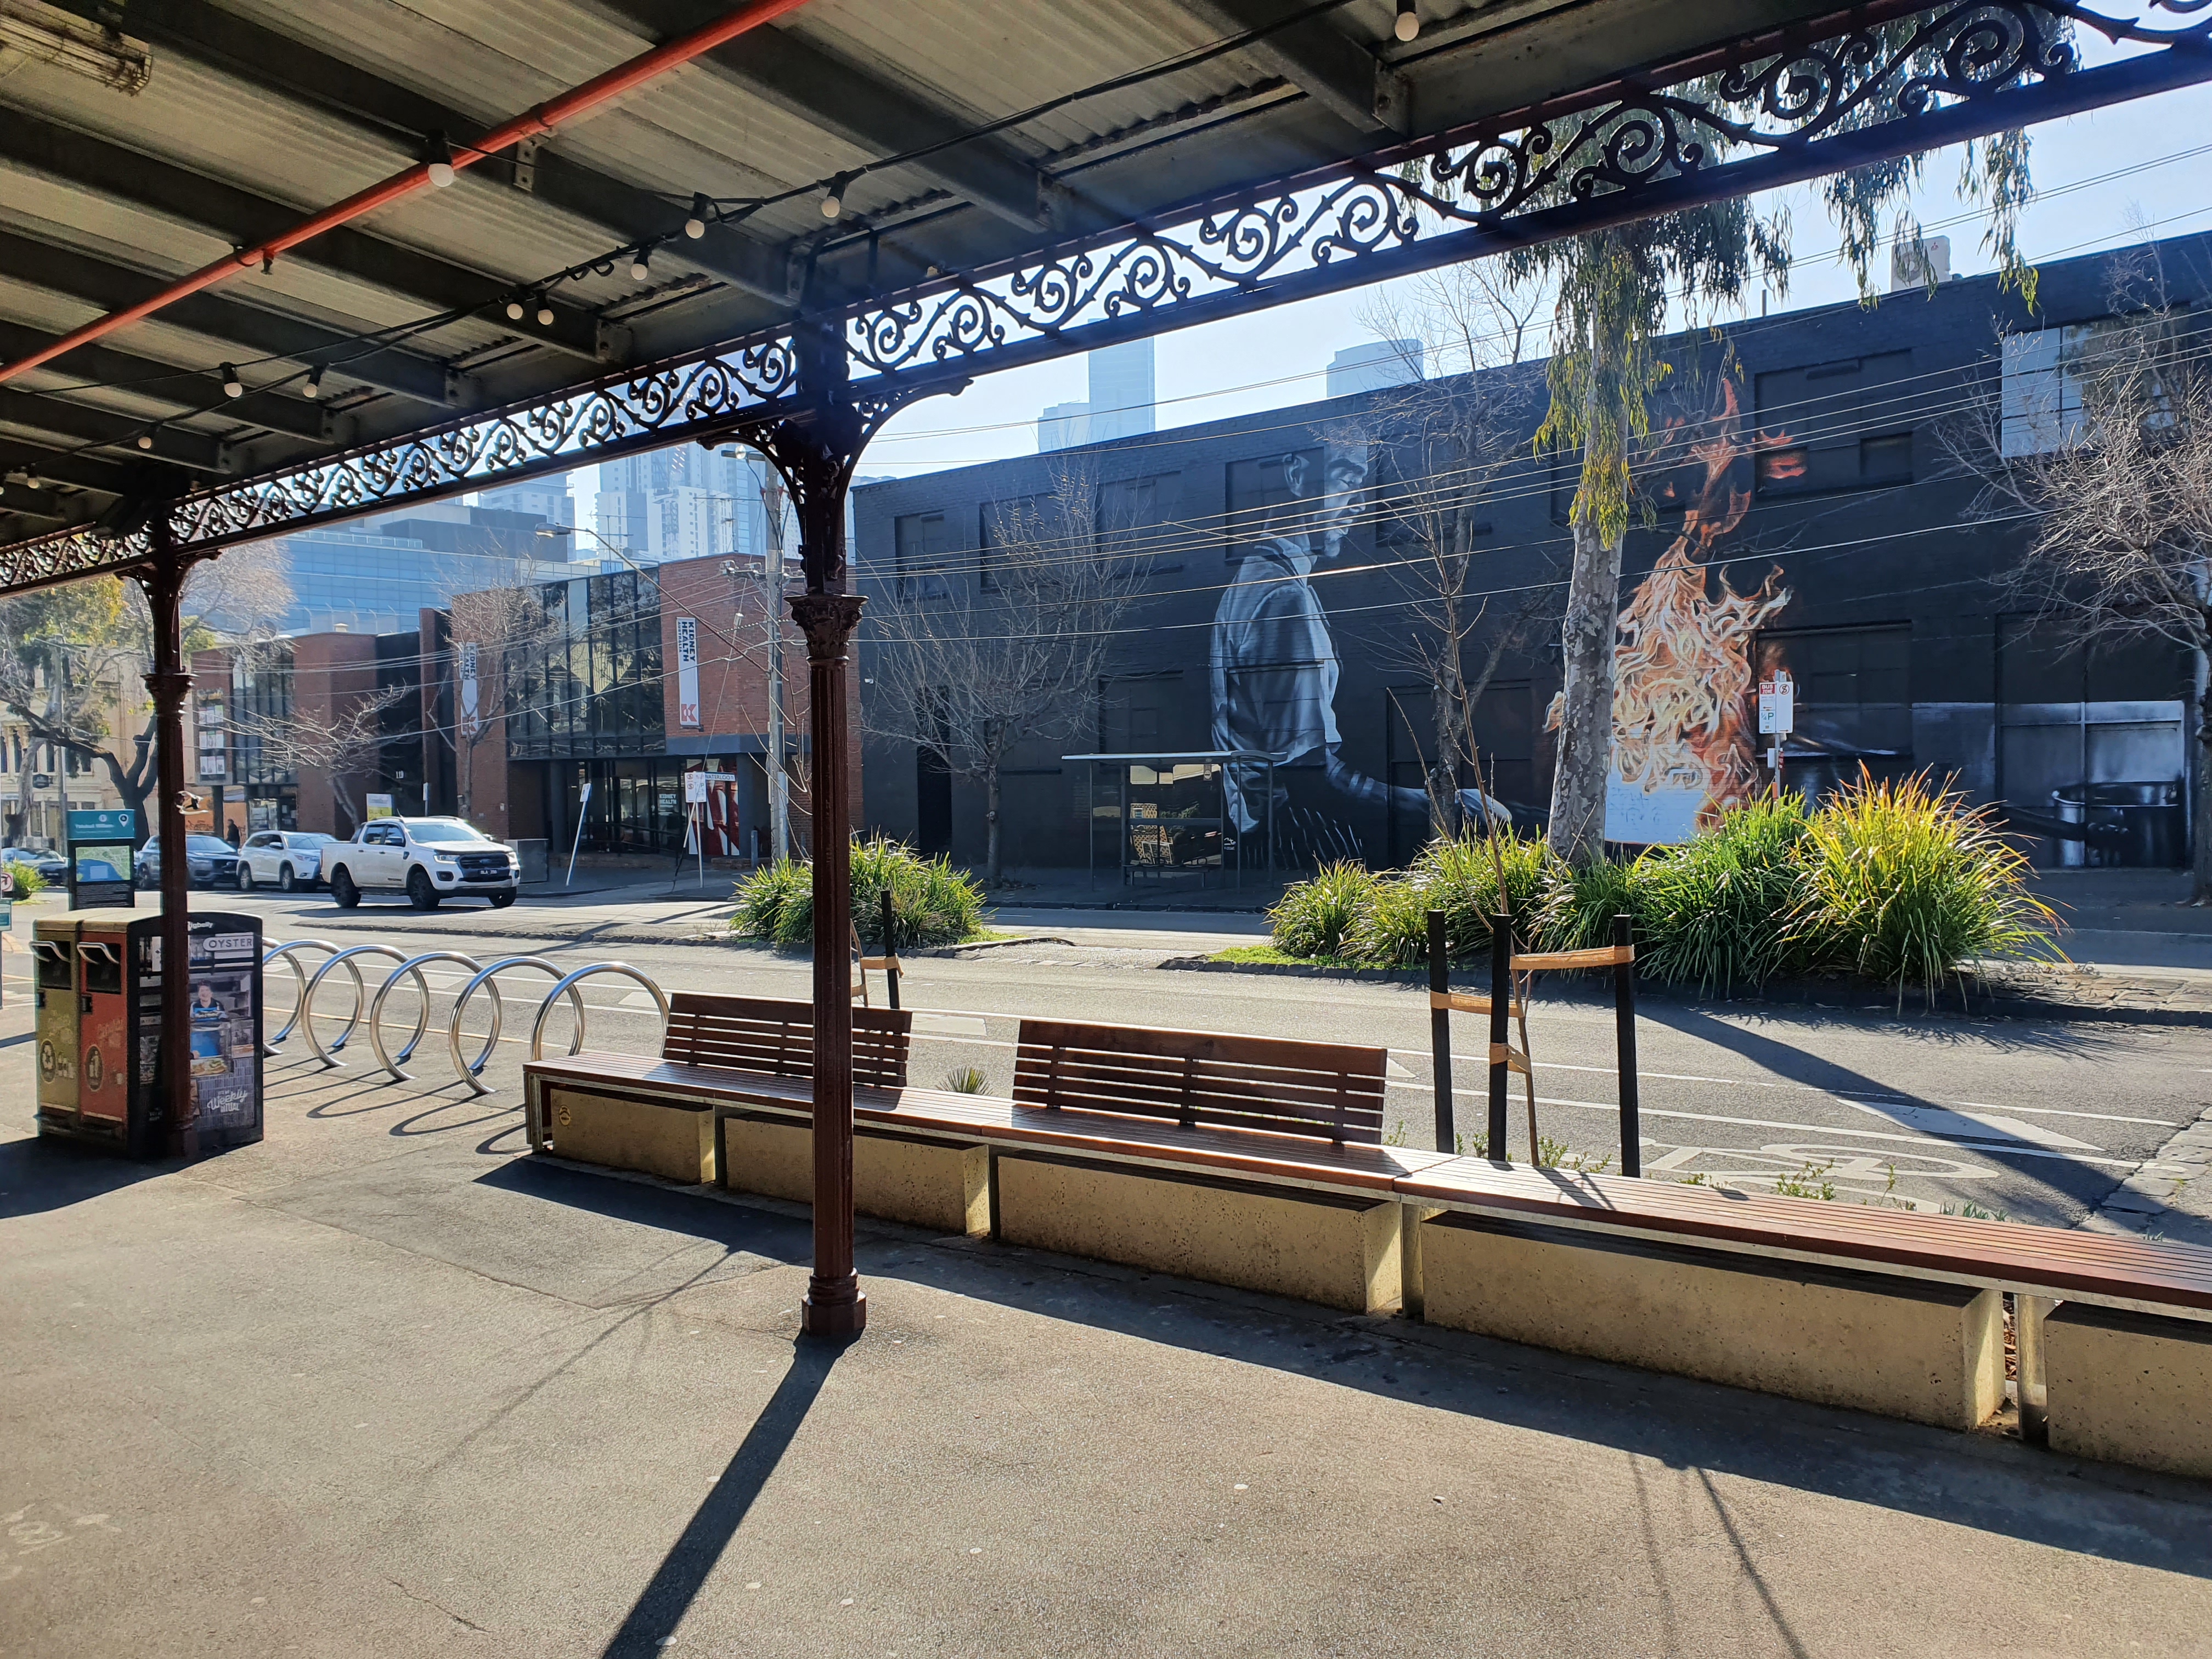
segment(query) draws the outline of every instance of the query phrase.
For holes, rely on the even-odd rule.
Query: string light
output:
[[[854,179],[854,174],[840,173],[830,180],[820,206],[822,215],[825,219],[835,220],[843,212],[844,198]]]
[[[629,271],[630,278],[635,282],[643,283],[650,276],[649,262],[649,249],[641,248],[635,255]]]
[[[691,210],[683,227],[686,238],[698,240],[703,237],[708,220],[713,215],[713,208],[708,198],[702,193],[695,193],[692,201]]]
[[[1395,39],[1401,42],[1411,42],[1417,38],[1420,27],[1420,21],[1416,7],[1416,0],[1399,0],[1394,29]]]
[[[549,302],[540,295],[534,319],[540,326],[551,327],[555,321],[555,313]]]
[[[137,447],[143,451],[150,451],[154,447],[155,441],[151,432],[141,432],[136,441]]]
[[[456,177],[450,146],[441,132],[431,136],[428,147],[427,177],[434,187],[441,189],[452,185]]]
[[[321,395],[323,368],[320,365],[313,366],[302,386],[302,390],[305,396],[311,399],[317,398]]]
[[[505,304],[505,313],[509,320],[520,322],[526,316],[526,307],[520,298],[510,298]]]
[[[228,362],[220,364],[220,373],[222,376],[222,389],[227,398],[237,398],[243,395],[244,387],[237,369]]]

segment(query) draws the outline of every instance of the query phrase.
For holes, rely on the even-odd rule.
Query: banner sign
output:
[[[1758,693],[1758,732],[1762,735],[1788,736],[1794,732],[1794,682],[1786,670],[1777,672],[1771,678],[1760,682]]]
[[[460,689],[460,726],[463,736],[473,738],[480,730],[477,645],[472,641],[461,643],[459,648]]]
[[[676,623],[678,711],[678,727],[696,730],[701,726],[696,618],[678,617]]]

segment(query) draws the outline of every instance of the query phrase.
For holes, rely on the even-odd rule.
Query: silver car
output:
[[[240,891],[252,891],[257,885],[272,885],[283,893],[316,886],[320,883],[321,848],[336,838],[319,832],[262,831],[248,836],[240,848],[236,882]]]

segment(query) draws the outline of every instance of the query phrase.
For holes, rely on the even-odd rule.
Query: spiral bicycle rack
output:
[[[295,977],[298,995],[292,1014],[282,1030],[264,1040],[263,1051],[264,1056],[273,1056],[298,1025],[309,1000],[309,975],[295,953],[313,949],[335,957],[343,948],[331,942],[317,939],[301,939],[276,945],[265,952],[261,963],[264,973],[270,965],[282,958]]]
[[[362,956],[374,956],[404,964],[406,953],[389,945],[368,944],[342,949],[320,965],[307,981],[297,1019],[318,1060],[327,1068],[342,1068],[346,1062],[336,1056],[345,1046],[360,1024],[368,1006],[367,992],[356,959]],[[352,981],[354,1000],[344,1030],[334,1042],[325,1045],[314,1028],[312,1014],[313,999],[320,985],[332,969],[343,965]]]
[[[490,1027],[480,1052],[472,1062],[464,1058],[462,1048],[462,1020],[467,1004],[479,987],[491,981],[497,974],[515,968],[528,968],[549,973],[566,991],[576,1018],[577,1030],[569,1053],[580,1049],[586,1016],[580,994],[569,984],[560,965],[536,957],[514,957],[498,959],[479,969],[458,993],[447,1029],[448,1050],[457,1075],[478,1097],[496,1091],[481,1082],[480,1073],[489,1061],[501,1035],[503,1018],[501,1005],[495,995]],[[546,1006],[550,1005],[557,990],[547,995]],[[542,1025],[545,1010],[542,1006],[538,1018]]]
[[[416,1050],[428,1029],[432,992],[422,969],[428,964],[443,963],[464,966],[472,974],[482,971],[482,962],[458,951],[441,951],[422,954],[405,960],[388,975],[371,1001],[367,1016],[370,1041],[379,1060],[394,1081],[412,1080],[402,1067]],[[389,994],[403,978],[411,976],[421,1000],[414,1028],[395,1057],[386,1048],[381,1024],[384,1005]],[[496,982],[488,984],[496,1018],[501,998]]]

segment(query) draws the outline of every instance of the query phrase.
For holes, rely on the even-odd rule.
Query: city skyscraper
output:
[[[578,521],[568,473],[558,473],[482,492],[478,504],[488,508],[532,514],[545,520],[548,524],[574,528]]]
[[[1150,433],[1156,430],[1155,358],[1153,340],[1147,338],[1091,351],[1087,357],[1089,398],[1051,405],[1042,411],[1036,425],[1038,452],[1042,453]]]

